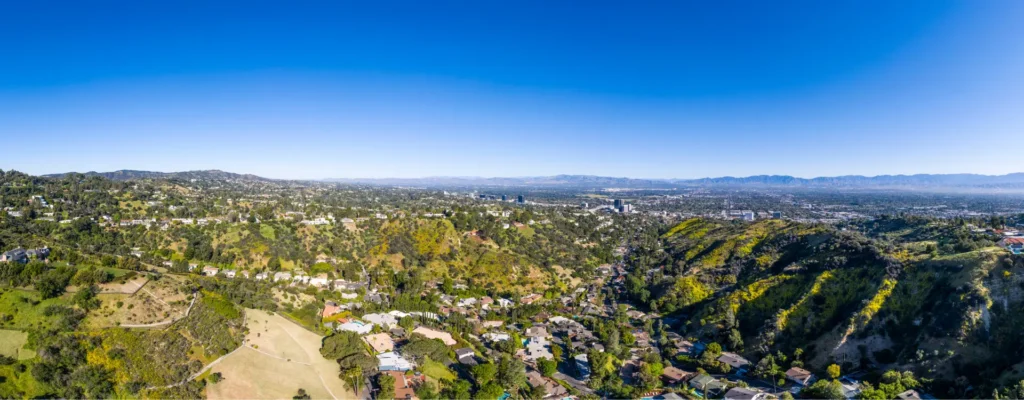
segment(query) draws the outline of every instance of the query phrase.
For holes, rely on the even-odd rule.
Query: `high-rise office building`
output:
[[[522,204],[522,203],[526,202],[524,200],[524,196],[522,195],[518,195],[517,198],[517,202]]]

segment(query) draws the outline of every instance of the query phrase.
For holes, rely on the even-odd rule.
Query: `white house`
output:
[[[381,371],[409,371],[415,367],[411,361],[394,352],[388,352],[377,355],[379,365],[378,369]]]
[[[290,280],[291,278],[291,274],[287,272],[278,272],[274,274],[273,279],[276,282],[284,280]]]
[[[495,332],[490,332],[482,335],[483,338],[488,340],[492,342],[497,342],[501,341],[510,340],[511,336],[507,333]]]
[[[371,313],[373,314],[367,314],[362,316],[362,319],[366,321],[371,323],[380,325],[385,328],[389,328],[397,325],[397,318],[389,314]]]
[[[367,334],[371,332],[373,327],[373,323],[368,323],[356,320],[354,320],[340,325],[336,328],[341,331],[348,331],[355,332],[361,335]]]
[[[310,279],[309,282],[310,285],[318,287],[326,287],[329,283],[330,282],[327,277],[326,275],[318,275],[318,276]]]

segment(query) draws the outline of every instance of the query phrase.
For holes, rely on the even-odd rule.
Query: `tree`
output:
[[[410,316],[403,316],[399,321],[399,326],[403,328],[408,332],[411,332],[415,327],[415,320]]]
[[[547,377],[551,377],[557,370],[557,363],[553,361],[546,358],[540,358],[537,363],[538,368],[543,376]]]
[[[423,400],[434,400],[438,398],[438,393],[435,386],[432,382],[427,381],[422,383],[414,389],[416,396]]]
[[[56,271],[52,270],[42,274],[35,283],[35,288],[40,292],[42,299],[56,298],[63,294],[71,278],[64,276]]]
[[[553,361],[558,362],[562,361],[563,351],[561,346],[557,344],[551,344],[551,350],[553,357]]]
[[[505,393],[501,386],[493,382],[486,385],[476,392],[475,399],[480,399],[495,400],[501,397]]]
[[[470,369],[471,374],[478,387],[482,387],[487,384],[493,381],[497,373],[497,367],[492,363],[483,363],[472,366]]]
[[[744,343],[742,339],[741,333],[736,329],[732,329],[727,337],[729,348],[734,350],[742,348]]]
[[[299,388],[296,395],[294,397],[293,395],[293,400],[304,400],[311,399],[311,397],[303,388]]]
[[[830,378],[831,379],[838,379],[841,375],[841,371],[840,367],[836,364],[832,364],[827,367],[827,374]]]
[[[209,377],[209,381],[214,384],[220,382],[223,378],[221,373],[219,372],[214,372],[216,373],[212,373]]]
[[[837,400],[844,400],[845,396],[843,392],[841,384],[836,380],[824,380],[824,379],[816,382],[802,391],[800,392],[802,398]]]
[[[377,377],[377,386],[379,387],[379,391],[377,395],[377,399],[393,399],[395,395],[395,378],[385,373],[380,373]]]
[[[340,371],[339,378],[345,382],[349,389],[356,393],[360,392],[359,391],[360,383],[363,378],[363,372],[362,368],[358,366],[353,367],[345,368]]]
[[[440,392],[440,397],[445,399],[466,400],[471,399],[470,388],[470,383],[464,380],[450,381],[444,380],[444,389]]]
[[[529,394],[529,399],[534,400],[539,400],[543,399],[546,395],[546,388],[542,385],[538,385],[532,387]]]
[[[520,360],[507,356],[503,356],[498,366],[497,377],[497,381],[501,386],[509,389],[513,392],[524,385],[526,379],[525,364]]]

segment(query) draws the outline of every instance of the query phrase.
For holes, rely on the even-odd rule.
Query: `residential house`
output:
[[[489,332],[481,335],[483,338],[492,342],[498,342],[511,339],[510,335],[506,333],[496,332]]]
[[[538,336],[536,337],[532,337],[528,340],[524,349],[520,349],[517,353],[520,357],[526,360],[535,362],[542,358],[553,359],[550,343],[545,337]]]
[[[686,379],[693,375],[693,373],[687,372],[673,366],[666,366],[663,370],[661,377],[662,381],[667,385],[672,386],[684,383]]]
[[[717,361],[730,365],[734,370],[744,370],[749,364],[750,366],[750,361],[737,354],[729,352],[723,352]]]
[[[14,262],[23,263],[23,264],[28,262],[28,258],[26,250],[22,248],[17,248],[0,254],[0,262]]]
[[[764,393],[750,388],[739,387],[735,387],[726,392],[724,399],[727,400],[761,400],[766,398],[768,396]]]
[[[31,259],[43,260],[47,258],[50,254],[50,249],[45,246],[38,249],[30,249],[25,251],[27,257]]]
[[[237,274],[235,270],[231,269],[227,269],[223,271],[223,275],[228,278],[235,278]]]
[[[363,320],[379,325],[387,329],[393,326],[398,326],[398,321],[396,317],[390,314],[374,313],[370,314],[366,314],[362,316]]]
[[[202,275],[207,276],[216,276],[219,271],[219,269],[215,267],[211,266],[204,266],[202,270]]]
[[[588,380],[591,374],[591,368],[587,354],[581,353],[574,357],[574,361],[577,374],[577,378],[583,381]]]
[[[921,400],[922,396],[916,390],[910,389],[898,394],[897,398],[901,400]]]
[[[542,337],[546,338],[550,336],[545,327],[541,325],[536,325],[529,328],[525,331],[525,336],[530,338],[535,337]]]
[[[390,376],[394,379],[394,400],[420,400],[415,394],[415,389],[425,381],[425,376],[418,373],[408,375],[400,371],[390,370],[381,372]]]
[[[1005,248],[1015,255],[1024,254],[1024,237],[1005,237],[997,243],[1001,246]]]
[[[452,346],[458,343],[454,339],[450,333],[437,330],[421,326],[413,329],[413,334],[420,334],[428,338],[433,339],[438,339],[442,341],[445,345]]]
[[[485,329],[492,328],[498,328],[502,327],[505,323],[504,321],[498,320],[486,320],[488,321],[483,321],[480,323],[481,327]]]
[[[841,384],[844,396],[847,399],[854,399],[860,394],[861,390],[861,386],[860,382],[845,377],[840,379],[840,384]]]
[[[387,298],[386,294],[376,293],[370,293],[365,296],[365,300],[377,304],[381,304],[385,302]]]
[[[316,287],[327,287],[330,281],[328,279],[326,274],[321,274],[309,279],[309,284]]]
[[[466,365],[477,365],[477,361],[475,357],[475,353],[473,349],[468,347],[466,348],[461,348],[455,350],[456,357],[459,363]]]
[[[326,301],[322,313],[322,318],[327,318],[341,312],[341,307],[336,303],[332,301]]]
[[[698,391],[706,398],[709,397],[713,397],[725,390],[726,385],[709,375],[701,374],[690,380],[688,384],[692,388]]]
[[[342,324],[337,327],[338,330],[355,332],[361,335],[367,334],[371,332],[374,324],[362,322],[364,321],[353,320]]]
[[[786,379],[795,383],[801,386],[807,386],[814,382],[815,376],[810,372],[802,368],[797,367],[793,367],[786,371]]]
[[[377,353],[382,353],[394,351],[394,342],[388,334],[384,333],[377,333],[379,334],[374,334],[363,336],[363,340]]]
[[[520,303],[526,305],[532,304],[533,303],[541,299],[542,299],[542,295],[538,294],[530,294],[525,296],[524,296],[520,299]]]
[[[468,298],[460,300],[456,303],[457,308],[458,307],[471,307],[476,304],[478,300],[475,298]]]
[[[408,371],[414,368],[415,366],[411,361],[394,352],[385,352],[377,355],[378,363],[378,369],[381,371]]]
[[[273,279],[275,282],[289,280],[291,279],[291,274],[288,272],[277,272],[273,275]]]
[[[569,394],[567,389],[551,379],[543,377],[541,373],[535,370],[531,369],[527,373],[527,380],[531,387],[536,387],[540,386],[544,388],[545,395],[543,399],[565,399]]]
[[[255,275],[255,279],[258,280],[264,280],[268,278],[269,277],[269,273],[265,272],[260,272]]]
[[[514,303],[511,300],[503,298],[499,298],[498,300],[497,298],[497,305],[501,308],[507,308],[512,307]]]

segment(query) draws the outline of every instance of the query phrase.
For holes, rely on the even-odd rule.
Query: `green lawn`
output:
[[[35,352],[24,348],[23,347],[29,338],[27,332],[12,330],[0,330],[0,354],[19,359],[28,359],[35,356]]]
[[[535,235],[535,231],[532,227],[524,225],[523,227],[519,228],[519,230],[520,234],[527,238],[531,238]]]
[[[27,330],[41,327],[52,322],[51,320],[59,317],[48,317],[44,315],[44,310],[51,305],[67,305],[71,296],[67,294],[58,298],[42,300],[37,292],[17,289],[0,289],[0,322],[0,328],[23,330]],[[10,320],[6,320],[8,316],[12,316]]]
[[[431,378],[438,380],[444,379],[451,380],[455,380],[456,378],[455,374],[443,364],[439,362],[431,360],[428,357],[420,368],[421,372]]]
[[[264,238],[272,240],[276,240],[276,234],[274,229],[272,226],[265,224],[260,224],[260,233]]]

